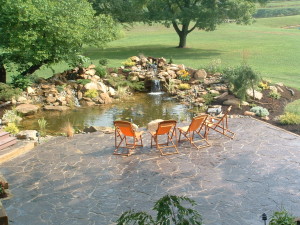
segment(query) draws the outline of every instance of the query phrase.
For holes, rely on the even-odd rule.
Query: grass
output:
[[[299,115],[300,115],[300,100],[295,100],[297,101],[293,101],[293,102],[288,104],[285,108],[285,112],[292,113]]]
[[[289,86],[300,89],[299,69],[300,49],[299,41],[300,33],[299,29],[283,29],[282,27],[290,25],[297,25],[300,20],[300,16],[291,16],[287,17],[259,19],[252,26],[243,26],[232,24],[222,24],[215,32],[193,31],[188,37],[187,43],[188,47],[184,49],[175,48],[178,44],[178,38],[175,32],[172,28],[168,29],[160,25],[150,26],[139,24],[129,31],[126,31],[123,38],[110,43],[105,49],[100,49],[92,47],[86,47],[83,54],[90,57],[92,62],[97,64],[100,58],[108,58],[108,67],[117,67],[130,56],[142,54],[146,56],[163,57],[168,60],[172,57],[174,63],[181,64],[194,68],[204,68],[213,60],[220,59],[223,67],[240,65],[242,61],[242,54],[245,50],[249,56],[246,62],[250,65],[257,71],[261,73],[263,77],[274,82],[282,82]],[[68,67],[63,64],[54,67],[55,72],[61,72]],[[52,74],[52,70],[48,71],[39,71],[39,74],[48,75]]]

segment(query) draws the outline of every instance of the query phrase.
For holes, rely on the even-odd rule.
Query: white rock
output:
[[[262,99],[263,95],[262,93],[255,90],[254,91],[254,95],[255,99],[260,100]],[[253,97],[253,89],[248,89],[247,91],[247,95],[251,97]]]
[[[32,87],[27,87],[27,90],[26,90],[28,94],[32,94],[36,92],[35,91]]]
[[[88,83],[83,87],[87,90],[95,89],[98,90],[98,84],[94,82],[89,82],[91,83]]]
[[[98,90],[99,90],[104,93],[107,93],[108,89],[108,88],[104,83],[100,82],[96,83],[98,84],[97,89]]]
[[[114,88],[110,87],[109,86],[108,91],[109,95],[111,96],[115,96],[116,94],[116,92]]]

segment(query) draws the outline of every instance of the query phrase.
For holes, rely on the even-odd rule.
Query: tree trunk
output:
[[[21,75],[25,76],[29,74],[31,74],[35,72],[37,70],[42,66],[44,65],[44,63],[40,63],[42,64],[34,65],[30,66],[29,68],[21,73]]]
[[[5,83],[6,83],[6,70],[4,64],[0,63],[0,82]]]
[[[182,31],[179,35],[179,40],[180,38],[178,48],[185,48],[186,46],[186,42],[188,33],[186,31],[186,33]]]

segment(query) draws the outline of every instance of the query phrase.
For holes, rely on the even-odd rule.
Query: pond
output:
[[[134,96],[110,105],[104,105],[93,107],[79,107],[63,112],[51,112],[43,111],[37,114],[24,118],[20,125],[22,129],[30,129],[39,130],[39,128],[37,120],[44,117],[48,124],[47,127],[47,133],[52,134],[57,134],[62,133],[62,129],[68,120],[76,129],[82,130],[86,127],[93,126],[98,126],[113,127],[113,120],[122,120],[131,121],[141,127],[146,126],[151,121],[157,119],[174,119],[178,121],[186,120],[190,120],[198,111],[180,103],[176,102],[173,98],[163,94],[135,94]]]

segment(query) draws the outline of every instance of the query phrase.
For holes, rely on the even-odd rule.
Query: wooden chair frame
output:
[[[150,132],[151,136],[151,149],[153,146],[153,140],[155,143],[156,148],[160,151],[161,155],[169,155],[178,154],[177,143],[176,124],[177,124],[176,120],[167,120],[165,121],[159,122],[158,125],[157,130],[154,132]],[[158,141],[159,136],[166,136],[167,139],[165,143],[159,143],[159,139]],[[175,150],[176,151],[172,152],[165,153],[163,150],[167,148],[174,148]],[[175,144],[174,141],[173,141],[175,138]]]
[[[178,127],[179,133],[179,138],[178,142],[182,141],[181,140],[181,133],[185,138],[185,140],[188,140],[192,145],[198,149],[199,149],[211,146],[207,138],[207,128],[205,124],[206,120],[208,117],[208,115],[201,115],[193,118],[189,126],[187,127]],[[195,141],[195,135],[198,135],[200,139]],[[204,128],[204,137],[201,133],[201,132]],[[196,143],[201,143],[198,145],[196,145]]]
[[[230,130],[229,131],[228,124],[228,115],[232,107],[231,105],[227,110],[225,114],[221,118],[213,117],[209,117],[209,118],[206,123],[208,133],[210,129],[214,130],[219,133],[223,134],[223,135],[228,137],[232,139],[234,138],[235,134],[235,133]]]
[[[115,155],[119,155],[128,156],[132,154],[132,150],[133,150],[137,147],[143,147],[142,137],[143,131],[139,132],[135,131],[133,127],[132,123],[125,121],[114,121],[115,131],[115,146],[116,148],[113,153]],[[123,148],[127,149],[127,153],[122,153],[118,151],[121,149],[125,149]],[[131,137],[134,140],[131,144],[127,139]],[[121,146],[124,141],[125,146]],[[119,138],[119,143],[118,141]]]

